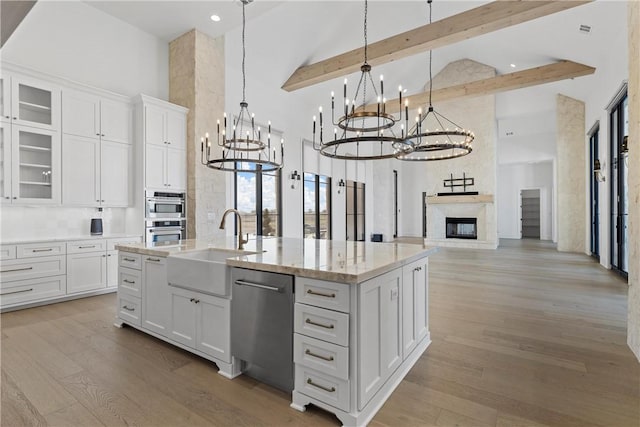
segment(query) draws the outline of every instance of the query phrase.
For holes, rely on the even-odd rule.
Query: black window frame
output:
[[[328,225],[327,235],[326,239],[331,241],[332,237],[333,226],[332,205],[332,178],[329,176],[311,173],[307,172],[303,172],[303,189],[306,182],[312,182],[314,185],[314,216],[315,214],[314,225],[315,239],[324,240],[321,236],[321,215],[328,215],[327,227]],[[327,214],[322,214],[320,210],[320,191],[321,185],[326,185],[327,195]],[[305,210],[304,189],[303,191],[303,205],[302,209],[303,219],[303,237],[306,237],[304,228],[306,224],[304,216],[308,214]],[[306,176],[313,176],[313,180],[308,180]],[[326,179],[326,182],[321,182],[321,177]]]
[[[256,164],[256,171],[244,171],[241,173],[254,173],[256,176],[256,193],[255,197],[256,203],[255,209],[256,215],[256,235],[263,236],[263,215],[264,211],[263,206],[263,175],[275,176],[276,182],[275,186],[277,192],[276,196],[277,216],[277,226],[276,235],[271,237],[282,237],[282,174],[280,169],[276,171],[266,172],[262,172],[262,165]],[[238,195],[238,170],[240,166],[237,161],[235,164],[236,172],[234,172],[234,208],[237,209]],[[237,236],[238,232],[237,221],[233,234]]]

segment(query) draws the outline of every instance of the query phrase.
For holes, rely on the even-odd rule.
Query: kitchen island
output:
[[[200,261],[235,272],[248,270],[289,276],[293,285],[292,330],[281,333],[291,334],[294,381],[291,407],[301,411],[310,403],[335,414],[345,426],[367,425],[430,343],[428,324],[428,257],[438,249],[421,245],[386,243],[373,243],[284,238],[264,238],[250,241],[242,251],[237,251],[235,238],[224,238],[210,241],[188,240],[173,245],[139,244],[119,246],[118,326],[129,325],[215,362],[220,374],[232,379],[243,372],[244,362],[235,358],[231,343],[232,323],[231,308],[233,274],[225,274],[223,270],[211,270],[211,288],[192,274],[198,268],[188,268],[178,275],[172,268]]]

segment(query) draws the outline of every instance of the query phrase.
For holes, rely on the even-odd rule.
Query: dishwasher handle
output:
[[[238,279],[233,282],[237,285],[253,287],[262,289],[270,291],[273,291],[281,293],[283,292],[282,288],[275,287],[247,281],[239,279]]]

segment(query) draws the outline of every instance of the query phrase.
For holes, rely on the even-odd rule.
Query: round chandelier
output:
[[[386,99],[384,95],[384,87],[383,76],[380,76],[379,92],[371,76],[371,67],[367,61],[367,23],[368,1],[364,1],[364,62],[361,68],[361,76],[352,99],[347,98],[347,78],[343,86],[343,108],[339,106],[337,114],[340,116],[336,119],[335,94],[331,92],[331,123],[333,127],[333,137],[325,140],[324,135],[323,109],[319,107],[319,124],[316,123],[316,116],[313,117],[313,147],[323,155],[332,158],[347,160],[374,160],[395,158],[399,155],[408,153],[412,151],[415,142],[405,139],[403,124],[400,136],[393,127],[402,120],[402,107],[398,118],[386,112]],[[369,96],[377,100],[376,109],[366,109],[367,101]],[[399,102],[402,106],[402,90],[400,86],[400,95]]]
[[[472,145],[475,135],[470,131],[463,128],[435,110],[432,103],[433,76],[432,71],[432,50],[429,50],[429,105],[425,115],[420,108],[413,127],[407,132],[406,139],[413,142],[413,151],[406,153],[399,153],[397,158],[406,161],[430,161],[452,159],[469,154],[472,150]],[[429,7],[429,24],[432,24],[432,0],[427,0]]]
[[[276,171],[282,168],[284,154],[283,139],[280,139],[279,148],[275,140],[272,146],[271,135],[271,124],[269,120],[266,135],[266,141],[263,141],[261,126],[256,126],[255,115],[249,112],[246,96],[246,81],[245,60],[246,56],[245,41],[245,6],[253,0],[240,0],[242,4],[242,99],[239,112],[231,122],[231,129],[227,128],[227,116],[224,112],[222,131],[220,120],[217,120],[216,145],[222,148],[222,157],[212,158],[211,149],[212,143],[208,132],[201,140],[201,163],[212,169],[235,172],[267,172]]]

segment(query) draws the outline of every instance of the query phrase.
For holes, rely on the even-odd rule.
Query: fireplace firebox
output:
[[[477,240],[477,218],[468,218],[446,217],[446,238],[469,239]]]

